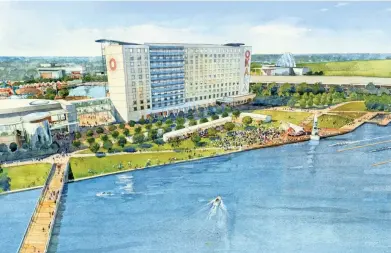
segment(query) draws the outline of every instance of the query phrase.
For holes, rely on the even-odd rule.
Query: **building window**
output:
[[[137,52],[140,53],[141,51],[141,49],[137,49]]]
[[[133,110],[136,111],[137,111],[137,107],[134,107]]]
[[[144,106],[141,106],[140,109],[143,110],[144,110]]]
[[[147,108],[150,109],[150,105],[148,105]]]

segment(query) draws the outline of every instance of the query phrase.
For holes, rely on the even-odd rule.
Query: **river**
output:
[[[26,229],[31,217],[40,194],[41,190],[33,190],[18,193],[2,195],[0,197],[0,229],[1,233],[0,246],[0,252],[6,252],[12,253],[17,252],[19,245],[23,239],[24,233]]]
[[[114,252],[256,252],[275,253],[308,252],[326,253],[369,252],[387,252],[391,250],[391,175],[390,166],[372,167],[373,163],[390,159],[391,151],[372,153],[367,152],[379,146],[340,152],[336,151],[345,147],[329,146],[338,142],[385,137],[381,139],[360,142],[355,145],[387,140],[386,135],[390,135],[390,129],[367,124],[353,133],[323,140],[318,145],[308,142],[246,152],[192,162],[137,171],[69,184],[66,190],[64,201],[51,246],[51,252]],[[212,212],[207,202],[219,195],[223,198],[226,211]],[[111,196],[97,197],[99,192],[110,192]]]

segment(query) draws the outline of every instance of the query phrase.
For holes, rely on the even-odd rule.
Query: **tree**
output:
[[[94,133],[93,132],[90,128],[86,133],[86,136],[90,137],[93,136]]]
[[[209,137],[213,137],[217,135],[217,130],[214,128],[210,128],[207,130],[208,134]]]
[[[228,131],[230,131],[234,129],[235,125],[234,123],[230,122],[226,122],[224,125],[224,129]]]
[[[238,110],[234,110],[236,111],[232,111],[234,112],[232,113],[235,118],[238,118],[240,115],[240,111]]]
[[[102,141],[107,141],[108,140],[108,136],[105,134],[103,135],[101,135],[100,138]]]
[[[193,119],[192,118],[189,122],[189,126],[193,126],[197,125],[197,121]]]
[[[174,122],[170,119],[169,119],[165,121],[165,124],[169,126],[171,126],[173,123]]]
[[[118,128],[114,125],[110,125],[109,128],[110,131],[113,131],[117,129]]]
[[[150,130],[152,128],[152,124],[148,124],[144,127],[148,130]]]
[[[113,131],[115,132],[111,132],[113,133],[111,134],[114,139],[115,137],[115,139],[119,136],[119,132],[117,131]]]
[[[200,123],[204,123],[208,122],[208,119],[206,118],[201,118],[200,121]]]
[[[316,95],[313,99],[313,104],[316,105],[320,105],[321,99],[321,97],[319,93],[318,95]]]
[[[87,141],[90,145],[95,142],[95,138],[91,137],[90,137],[86,139],[88,140]]]
[[[252,122],[252,118],[249,116],[245,116],[244,118],[243,116],[242,123],[245,124],[247,126],[251,124]]]
[[[111,149],[113,145],[111,141],[110,140],[106,140],[105,142],[104,140],[103,147],[104,149],[109,150]]]
[[[191,139],[193,143],[197,146],[198,146],[200,141],[201,141],[201,138],[197,132],[196,132],[192,134]]]
[[[133,137],[133,142],[136,143],[142,143],[144,142],[144,138],[145,138],[143,134],[137,133],[139,134],[135,134]]]
[[[176,120],[177,125],[184,125],[185,121],[185,119],[181,117],[178,117]]]
[[[0,146],[0,152],[8,152],[8,147],[5,143],[1,143]]]
[[[101,146],[97,143],[92,143],[94,144],[91,144],[89,148],[91,152],[95,153],[99,151],[100,147]]]
[[[128,122],[128,124],[130,127],[134,127],[136,123],[135,121],[131,120]]]
[[[11,152],[15,152],[17,149],[17,144],[15,142],[11,142],[13,143],[10,143],[9,148],[11,151]]]
[[[185,128],[184,125],[176,125],[175,130],[179,130]]]
[[[307,102],[303,97],[301,100],[300,98],[299,104],[301,108],[305,108],[307,103]]]
[[[125,136],[129,136],[129,129],[125,128],[123,131],[123,133]]]
[[[124,136],[120,136],[117,143],[118,143],[119,146],[124,147],[127,142],[127,140]]]
[[[72,143],[72,145],[76,148],[80,147],[81,143],[79,140],[74,140]]]
[[[224,111],[222,114],[223,119],[224,117],[228,117],[228,112]]]
[[[309,98],[307,101],[307,105],[308,107],[312,107],[313,105],[313,99],[314,98],[310,97]]]
[[[125,124],[124,123],[120,123],[119,126],[120,129],[124,129],[125,128]]]
[[[292,107],[294,107],[296,103],[297,100],[295,99],[297,98],[291,97],[287,103],[287,106]]]
[[[100,134],[104,133],[104,129],[101,127],[99,127],[94,131],[98,134]]]
[[[162,125],[162,120],[161,122],[160,120],[156,122],[155,124],[159,129]]]
[[[134,130],[134,131],[136,134],[140,134],[142,130],[141,127],[136,127]]]
[[[66,88],[62,89],[58,92],[58,95],[62,98],[64,98],[68,96],[69,94],[69,90]]]
[[[291,90],[292,85],[288,83],[285,83],[281,86],[280,87],[278,91],[278,95],[281,96],[289,96],[292,89]]]
[[[219,116],[215,114],[216,115],[212,115],[211,119],[212,117],[212,120],[216,120],[219,119]]]
[[[147,122],[145,120],[143,116],[139,121],[139,124],[143,125],[144,124]]]
[[[76,140],[77,139],[81,138],[81,133],[80,132],[76,132],[75,135]]]

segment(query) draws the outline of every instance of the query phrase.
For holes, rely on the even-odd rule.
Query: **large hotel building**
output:
[[[103,54],[106,63],[110,98],[117,111],[119,118],[126,121],[171,114],[216,104],[216,102],[227,103],[232,105],[244,103],[253,98],[254,94],[249,94],[251,47],[236,43],[221,45],[197,44],[163,44],[151,43],[139,44],[108,40],[98,40],[102,45]]]

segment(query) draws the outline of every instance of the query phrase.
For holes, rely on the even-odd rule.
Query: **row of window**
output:
[[[184,101],[182,100],[176,100],[178,101],[167,102],[163,103],[153,104],[153,108],[158,108],[171,106],[178,105],[184,103]]]
[[[150,105],[145,106],[147,107],[142,106],[138,107],[133,107],[133,111],[144,110],[146,107],[146,109],[150,109],[151,108]]]
[[[148,53],[148,48],[132,48],[128,49],[130,53],[143,53],[141,52],[145,53]]]
[[[199,101],[204,100],[215,98],[220,98],[233,95],[238,95],[238,91],[234,91],[236,92],[231,92],[216,94],[211,95],[199,96],[192,98],[187,98],[186,101],[187,102]]]
[[[196,58],[194,59],[203,58],[239,58],[240,56],[240,54],[207,54],[187,54],[186,53],[185,58]]]
[[[238,48],[187,48],[186,51],[188,53],[224,53],[239,53],[240,51],[240,49]]]

